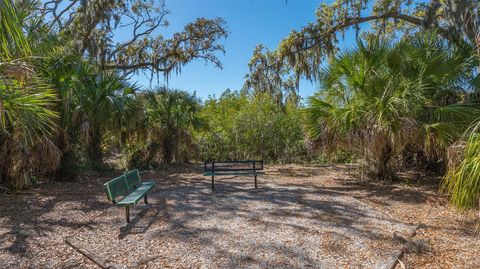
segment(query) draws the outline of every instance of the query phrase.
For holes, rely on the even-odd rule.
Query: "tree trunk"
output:
[[[4,145],[6,143],[6,139],[4,135],[0,135],[0,149],[2,149],[0,152],[0,183],[9,183],[10,179],[8,177],[7,168],[9,164],[8,163],[8,157],[11,153],[5,151],[9,151],[4,149],[9,148]]]
[[[17,143],[12,138],[5,135],[0,135],[0,182],[4,181],[3,182],[12,187],[16,189],[23,189],[29,187],[31,183],[29,176],[30,168],[25,162],[25,154],[27,153],[21,150],[19,151]],[[14,128],[7,118],[5,132],[10,133],[14,133]]]
[[[90,163],[91,161],[92,166],[97,168],[101,166],[103,162],[103,155],[101,147],[102,143],[102,135],[101,131],[97,129],[93,129],[90,135],[90,141],[88,145],[87,152],[89,159]]]
[[[75,166],[75,161],[72,153],[69,146],[69,136],[66,132],[65,124],[64,126],[63,121],[63,116],[60,120],[61,124],[58,126],[62,126],[56,141],[57,146],[62,154],[60,162],[60,166],[58,168],[54,173],[54,176],[56,180],[72,179],[74,176],[71,169]]]
[[[391,159],[393,151],[392,147],[389,142],[383,148],[381,156],[379,160],[379,165],[377,173],[377,178],[380,180],[388,180],[393,178],[393,172],[391,168],[389,163]]]
[[[167,135],[164,139],[163,144],[163,162],[167,164],[173,163],[172,162],[173,158],[174,144],[172,138],[171,138],[168,136]]]
[[[144,160],[144,165],[150,165],[154,163],[154,161],[156,165],[155,158],[156,157],[161,145],[158,143],[154,141],[149,144],[147,148],[147,155],[145,159]]]

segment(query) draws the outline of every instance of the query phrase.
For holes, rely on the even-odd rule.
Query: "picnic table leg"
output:
[[[126,222],[129,223],[130,221],[130,213],[129,206],[124,207],[126,208]]]
[[[212,190],[214,190],[214,177],[212,174],[212,180],[211,184],[212,186]]]
[[[148,204],[147,198],[147,194],[145,194],[144,199],[144,203]]]
[[[255,174],[254,178],[255,176],[255,187],[257,190],[257,175]]]

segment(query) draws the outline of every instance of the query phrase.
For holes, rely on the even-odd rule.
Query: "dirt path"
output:
[[[350,179],[351,171],[343,166],[310,167],[293,165],[270,167],[256,191],[251,180],[247,178],[231,178],[219,180],[214,193],[210,191],[208,181],[199,175],[198,167],[169,168],[159,173],[143,174],[143,178],[156,178],[158,185],[151,200],[155,204],[138,206],[132,211],[133,221],[125,227],[123,209],[111,207],[103,196],[100,185],[109,178],[91,176],[75,183],[49,183],[22,195],[0,195],[2,207],[0,215],[0,268],[98,268],[94,264],[65,244],[64,239],[68,238],[76,245],[95,254],[106,263],[127,265],[131,268],[167,268],[171,267],[228,268],[237,266],[253,268],[281,267],[288,268],[348,268],[381,268],[401,246],[407,245],[410,252],[403,260],[404,266],[412,268],[479,268],[479,240],[453,211],[441,205],[442,200],[438,198],[429,186],[421,186],[421,193],[398,185],[363,184]],[[403,240],[411,227],[422,222],[422,227],[412,241]]]

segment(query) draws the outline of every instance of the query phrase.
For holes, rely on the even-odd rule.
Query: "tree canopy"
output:
[[[300,76],[312,80],[318,80],[322,64],[330,56],[335,54],[338,50],[337,46],[339,37],[347,31],[351,29],[355,30],[358,38],[362,35],[382,36],[386,37],[399,36],[425,30],[436,30],[447,42],[473,44],[480,41],[479,29],[480,25],[480,5],[478,1],[472,0],[448,0],[442,1],[436,0],[422,1],[400,0],[354,0],[348,1],[338,0],[331,3],[321,3],[316,12],[316,20],[308,24],[298,31],[294,30],[285,38],[281,41],[275,51],[271,52],[267,50],[262,54],[258,48],[254,53],[250,65],[250,82],[261,87],[266,84],[271,87],[290,92],[291,88],[285,86],[286,81],[294,80],[298,90]]]
[[[199,18],[193,22],[187,24],[181,32],[174,33],[172,37],[165,37],[158,33],[162,27],[168,27],[167,17],[169,13],[164,0],[159,1],[149,0],[58,0],[46,1],[41,4],[35,1],[24,0],[24,4],[29,1],[35,11],[35,16],[26,18],[29,32],[42,31],[50,31],[58,34],[62,39],[66,40],[73,50],[86,58],[99,64],[102,69],[109,69],[120,70],[128,74],[135,72],[147,72],[151,75],[162,73],[167,77],[172,72],[180,72],[183,66],[194,59],[199,59],[221,68],[222,64],[216,54],[224,52],[224,48],[220,41],[228,36],[224,19],[218,18],[211,19]],[[115,38],[119,31],[130,34],[124,41]]]

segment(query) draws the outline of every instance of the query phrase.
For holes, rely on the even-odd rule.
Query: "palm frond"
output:
[[[463,160],[459,166],[449,171],[442,182],[442,188],[451,194],[450,202],[456,207],[463,210],[479,206],[478,204],[480,197],[480,138],[478,133],[472,133],[469,137],[464,153]]]
[[[29,55],[31,51],[26,38],[22,30],[20,21],[18,17],[17,11],[14,4],[12,0],[4,0],[0,2],[0,59],[5,60],[13,59],[12,58],[14,55],[25,56]]]

